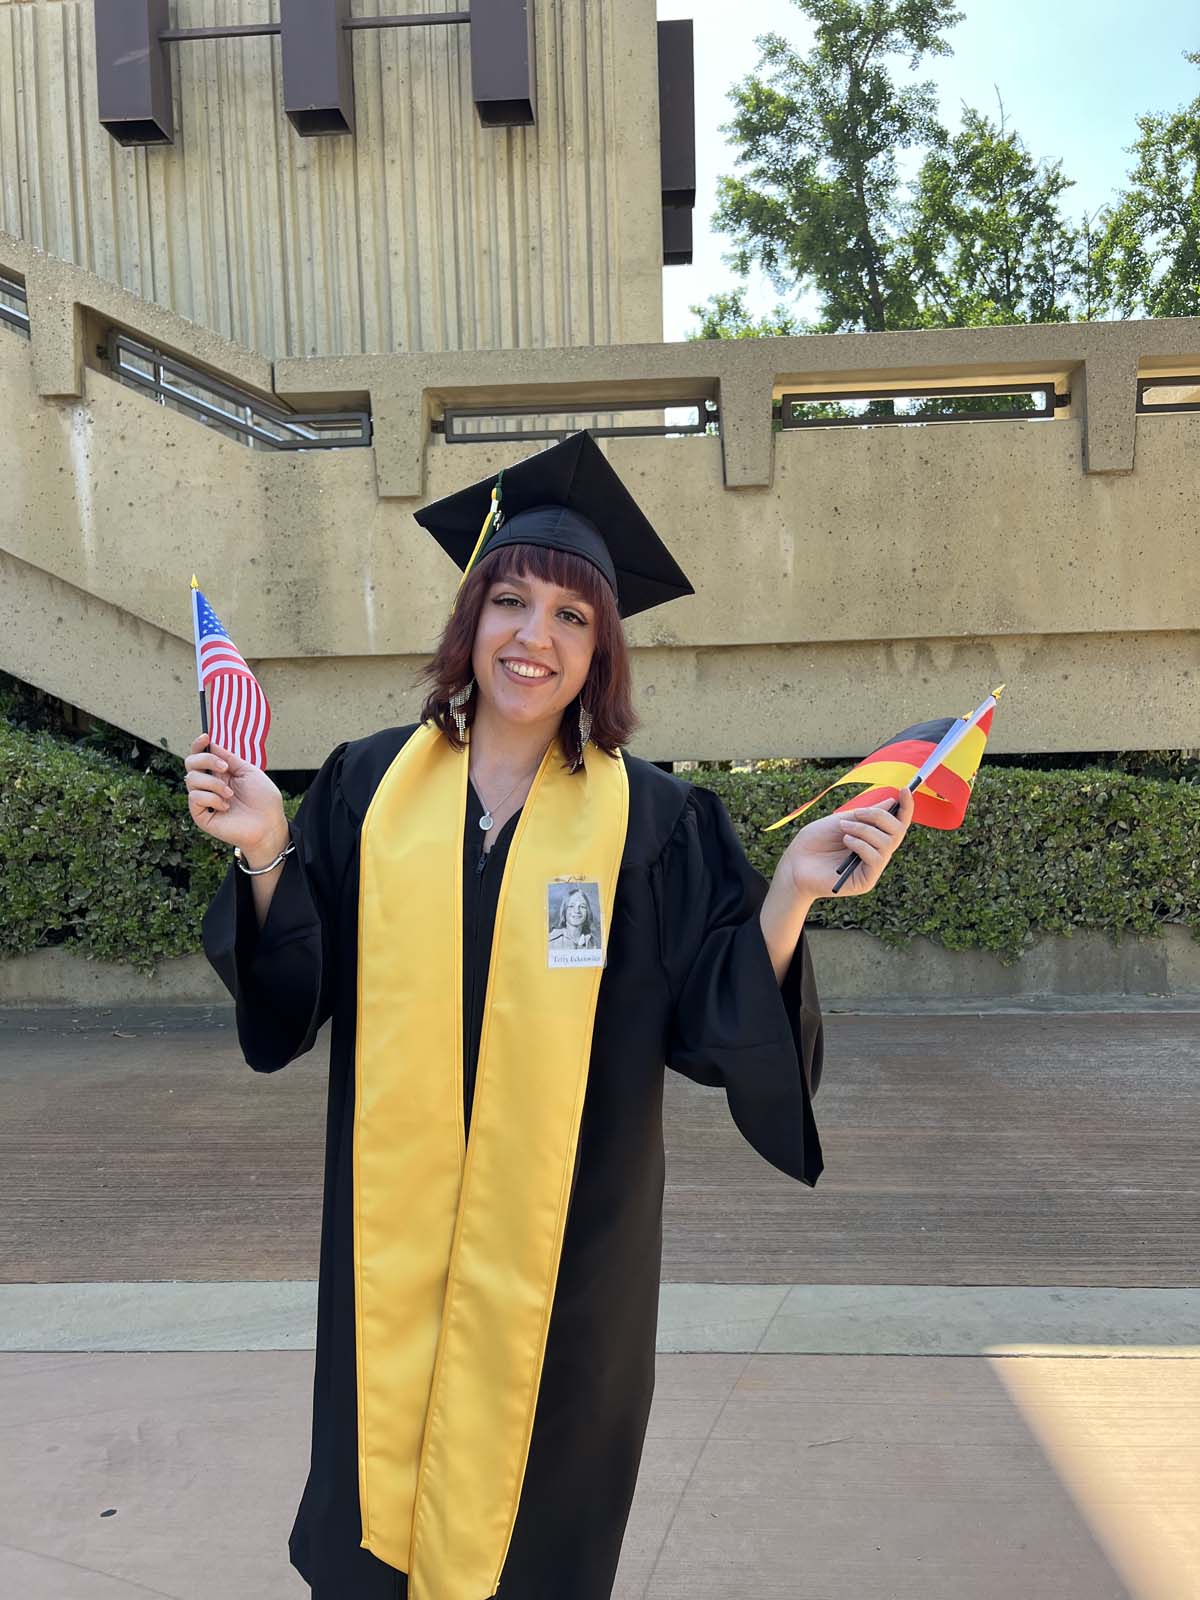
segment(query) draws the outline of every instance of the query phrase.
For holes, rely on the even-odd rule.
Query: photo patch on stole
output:
[[[549,882],[547,907],[548,929],[548,967],[602,967],[606,965],[600,896],[598,882],[578,878],[564,877]]]

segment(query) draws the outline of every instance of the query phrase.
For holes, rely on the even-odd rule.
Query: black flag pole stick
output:
[[[200,712],[201,733],[209,734],[208,711],[206,693],[203,681],[200,662],[199,625],[197,600],[198,586],[196,575],[192,574],[191,582],[194,641]],[[210,812],[214,811],[214,807],[210,805],[206,809]]]
[[[861,859],[856,852],[852,851],[838,867],[839,875],[833,887],[832,893],[838,893],[853,874],[857,867],[862,864]],[[897,815],[899,808],[899,799],[889,803],[885,808],[888,814]],[[911,791],[915,791],[922,780],[918,775],[905,786]]]
[[[201,670],[197,596],[199,588],[196,576],[194,573],[191,580],[194,646],[200,709],[201,733],[209,733],[206,693]]]

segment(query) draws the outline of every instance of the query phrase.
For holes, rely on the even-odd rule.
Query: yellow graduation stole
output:
[[[598,884],[603,937],[607,940],[628,818],[628,786],[624,762],[594,749],[581,773],[568,773],[556,740],[531,784],[511,845],[499,894],[468,1144],[464,1134],[462,1004],[462,871],[468,759],[428,723],[410,737],[381,780],[363,822],[360,850],[356,1082],[353,1163],[361,1545],[408,1575],[410,1600],[475,1600],[495,1594],[508,1550],[526,1466],[574,1169],[601,971],[599,965],[549,966],[548,885],[566,876]]]

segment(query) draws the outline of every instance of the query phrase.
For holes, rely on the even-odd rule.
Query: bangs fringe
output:
[[[614,603],[611,588],[603,574],[589,561],[574,553],[532,544],[502,546],[492,556],[482,558],[489,563],[486,569],[487,581],[491,583],[516,576],[534,578],[573,592],[588,603],[598,612],[605,602]]]

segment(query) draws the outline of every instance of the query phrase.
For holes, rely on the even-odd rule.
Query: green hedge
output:
[[[812,926],[861,928],[898,947],[919,933],[951,949],[986,948],[1008,965],[1041,936],[1070,933],[1078,927],[1106,931],[1115,940],[1127,933],[1154,934],[1167,922],[1184,924],[1200,940],[1200,787],[1090,768],[1074,771],[1036,771],[983,765],[963,825],[953,832],[914,827],[878,887],[867,896],[825,897],[813,905]],[[763,828],[829,783],[829,772],[802,767],[792,772],[698,771],[693,778],[722,797],[756,867],[769,876],[793,829],[764,834]],[[831,795],[816,814],[839,802]]]
[[[189,817],[180,759],[177,781],[136,770],[112,756],[39,731],[26,731],[0,721],[0,959],[50,945],[66,945],[89,957],[125,963],[150,976],[165,958],[199,951],[200,921],[228,866],[229,847],[202,834]],[[297,798],[284,801],[289,817],[299,806]]]
[[[1200,940],[1200,787],[1100,770],[1050,772],[984,765],[964,827],[951,833],[915,828],[878,888],[868,896],[817,901],[811,920],[815,926],[863,928],[895,946],[920,933],[950,948],[987,947],[1009,963],[1039,937],[1083,927],[1110,933],[1155,933],[1163,922],[1183,923]],[[135,769],[103,751],[0,721],[0,957],[60,944],[152,974],[161,960],[199,950],[199,921],[229,862],[229,849],[198,832],[188,813],[181,760],[177,779]],[[792,830],[763,835],[762,828],[829,781],[828,771],[805,767],[790,771],[698,771],[690,776],[722,796],[755,865],[769,875]],[[293,816],[300,799],[288,797],[284,809]]]

